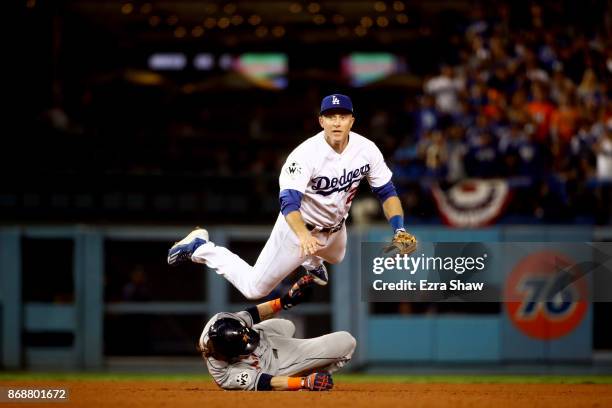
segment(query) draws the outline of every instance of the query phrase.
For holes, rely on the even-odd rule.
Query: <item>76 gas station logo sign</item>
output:
[[[587,287],[583,279],[573,280],[576,271],[571,272],[575,265],[567,256],[553,251],[541,251],[529,255],[518,262],[511,273],[506,282],[504,293],[506,311],[510,320],[520,331],[530,337],[543,340],[559,338],[573,331],[582,321],[587,310]]]

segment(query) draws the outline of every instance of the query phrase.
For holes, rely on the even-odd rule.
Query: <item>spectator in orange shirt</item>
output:
[[[567,145],[576,131],[578,122],[580,117],[580,113],[578,108],[572,99],[573,99],[569,93],[562,93],[559,97],[559,107],[554,112],[551,119],[551,134],[554,141],[559,143],[562,145]]]
[[[537,142],[546,144],[548,140],[549,136],[551,121],[555,108],[548,100],[544,85],[537,82],[532,85],[532,101],[527,106],[527,110],[536,127],[534,135]]]
[[[506,108],[507,104],[506,100],[505,95],[495,89],[491,88],[487,90],[487,96],[488,104],[483,107],[482,112],[485,115],[496,121],[500,121],[504,115]]]

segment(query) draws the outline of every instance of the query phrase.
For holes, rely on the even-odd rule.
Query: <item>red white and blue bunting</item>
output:
[[[468,179],[459,182],[446,191],[441,189],[437,184],[432,187],[433,196],[442,219],[448,225],[456,227],[467,227],[472,228],[490,225],[502,214],[510,199],[510,189],[506,180],[502,179]]]

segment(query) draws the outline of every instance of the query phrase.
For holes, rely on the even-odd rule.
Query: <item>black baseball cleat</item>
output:
[[[320,266],[312,270],[306,270],[309,275],[313,277],[314,283],[315,283],[321,286],[324,286],[328,284],[329,279],[327,270],[324,264],[321,264]]]
[[[197,228],[191,232],[184,238],[173,245],[168,252],[168,256],[167,260],[168,264],[174,266],[191,261],[191,258],[195,250],[200,246],[209,240],[209,234],[205,229]]]
[[[283,309],[287,310],[293,307],[297,304],[307,300],[310,294],[310,290],[313,285],[315,285],[314,278],[312,275],[306,274],[293,284],[287,294],[281,298],[281,304]]]
[[[315,279],[313,275],[307,274],[306,274],[293,284],[289,291],[289,296],[294,296],[297,291],[303,291],[307,289],[308,289],[315,284]]]

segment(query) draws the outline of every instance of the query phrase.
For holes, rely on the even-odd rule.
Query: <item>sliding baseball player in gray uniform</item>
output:
[[[227,390],[296,390],[325,391],[334,388],[331,373],[345,365],[350,359],[356,346],[356,340],[347,332],[336,332],[312,339],[299,339],[293,338],[295,327],[291,321],[272,317],[281,309],[288,309],[302,300],[304,292],[313,282],[313,276],[305,275],[284,296],[258,305],[236,313],[217,313],[206,325],[197,344],[210,373],[220,387]]]

